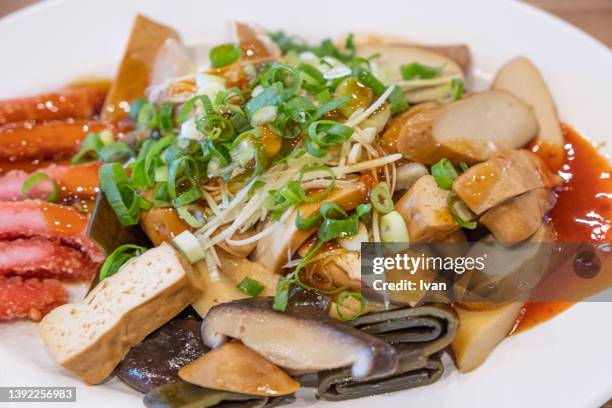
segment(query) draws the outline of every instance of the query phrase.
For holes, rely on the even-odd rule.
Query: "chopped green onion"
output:
[[[50,182],[51,188],[51,192],[48,197],[46,201],[53,202],[57,202],[59,198],[59,189],[57,183],[50,176],[43,172],[35,172],[29,176],[23,184],[21,188],[21,193],[23,197],[27,198],[29,192],[33,187],[41,182],[47,181]]]
[[[190,227],[198,229],[203,227],[206,222],[206,218],[203,213],[201,209],[196,205],[190,204],[182,207],[177,207],[177,212],[178,216],[186,222]]]
[[[230,121],[220,114],[214,113],[210,113],[200,119],[196,123],[196,127],[198,131],[207,136],[209,140],[225,142],[231,140],[236,135],[236,131]]]
[[[197,101],[201,101],[204,107],[206,113],[209,113],[213,111],[213,107],[210,98],[206,95],[196,95],[185,102],[181,110],[177,119],[178,124],[182,124],[186,120],[188,116],[194,108]]]
[[[349,96],[344,96],[335,100],[331,100],[321,105],[317,110],[316,117],[321,117],[326,114],[347,104],[351,101]]]
[[[360,293],[351,291],[343,291],[340,295],[336,303],[336,311],[338,316],[342,321],[346,321],[353,320],[360,316],[364,311],[366,306],[365,301],[363,297]],[[343,301],[344,303],[348,298],[353,298],[360,302],[360,308],[354,315],[350,317],[346,317],[342,314],[341,309]]]
[[[174,109],[174,105],[170,102],[165,101],[161,103],[159,113],[159,127],[162,133],[166,133],[171,132],[174,127],[173,121]]]
[[[464,83],[461,79],[457,78],[453,78],[451,81],[451,88],[453,91],[453,98],[454,100],[458,100],[462,98],[464,93]]]
[[[264,287],[261,283],[246,276],[237,286],[242,292],[251,297],[255,297],[259,295],[263,291]]]
[[[456,194],[451,193],[448,198],[448,204],[449,210],[452,214],[456,222],[463,228],[472,230],[476,228],[478,224],[476,220],[476,216],[467,206],[464,202],[460,200]]]
[[[155,182],[164,182],[168,180],[168,167],[166,166],[160,166],[156,168],[155,169],[155,174],[154,178]]]
[[[267,86],[278,83],[280,83],[284,89],[283,94],[286,95],[292,95],[298,90],[302,82],[301,76],[296,69],[286,64],[278,63],[274,63],[261,79],[262,79],[262,85]]]
[[[133,156],[133,152],[127,144],[123,142],[116,142],[103,147],[97,153],[99,159],[107,163],[112,162],[123,161],[128,159]]]
[[[422,79],[429,79],[434,78],[439,75],[442,70],[443,70],[444,66],[437,67],[433,67],[414,62],[415,63],[400,65],[400,72],[403,80]]]
[[[403,243],[410,242],[409,232],[405,221],[403,217],[399,212],[394,210],[381,217],[380,222],[380,230],[382,242],[401,242]]]
[[[138,111],[137,120],[138,124],[152,129],[157,127],[159,122],[159,116],[157,111],[154,105],[149,102],[145,102],[140,106],[140,110]]]
[[[469,165],[465,162],[463,161],[459,163],[459,168],[461,172],[465,172],[469,167]]]
[[[236,61],[240,58],[241,54],[240,48],[235,44],[231,43],[227,43],[215,47],[210,51],[209,56],[211,63],[211,68],[219,68],[230,64]]]
[[[274,122],[277,118],[278,108],[275,106],[264,106],[255,112],[252,116],[250,122],[251,126],[256,127]]]
[[[145,103],[149,103],[147,99],[143,97],[140,97],[132,102],[130,105],[130,117],[135,121],[137,120],[138,114],[141,109],[141,108]]]
[[[317,69],[311,65],[306,63],[302,63],[298,66],[298,70],[302,72],[319,84],[325,84],[326,81],[323,74]]]
[[[87,136],[82,143],[80,147],[78,152],[71,158],[71,164],[76,164],[84,162],[90,160],[96,160],[98,157],[97,152],[105,146],[101,139],[99,133],[90,132]]]
[[[308,153],[313,156],[321,158],[325,156],[329,148],[335,145],[343,143],[349,140],[354,131],[353,129],[336,121],[328,120],[320,120],[311,123],[308,127],[307,138],[305,143]]]
[[[276,292],[273,305],[273,309],[280,312],[284,312],[287,308],[289,296],[289,291],[292,280],[288,277],[280,276],[278,279]]]
[[[439,187],[446,190],[450,190],[454,181],[459,175],[453,164],[447,159],[441,159],[440,161],[431,166],[431,173]]]
[[[355,67],[353,70],[358,79],[362,84],[367,86],[372,89],[377,96],[381,95],[386,90],[386,86],[377,78],[369,71],[361,67]]]
[[[404,111],[408,109],[409,105],[403,93],[400,88],[396,86],[390,94],[388,98],[390,104],[391,110],[391,115],[395,115]]]
[[[147,250],[147,248],[141,246],[130,244],[125,244],[117,248],[107,257],[102,266],[99,273],[99,280],[101,281],[117,273],[121,267],[131,259],[138,256]]]
[[[300,230],[308,230],[312,228],[318,224],[322,219],[322,217],[318,214],[316,214],[310,217],[304,218],[302,218],[301,213],[298,211],[295,223],[296,227]]]
[[[382,214],[386,214],[394,210],[394,205],[387,184],[381,182],[374,187],[371,192],[371,202],[375,209]]]
[[[369,204],[361,204],[357,205],[356,210],[355,212],[358,218],[365,222],[367,222],[371,215],[372,205],[371,203]]]
[[[321,242],[327,242],[333,239],[346,237],[356,235],[359,229],[359,221],[358,217],[350,217],[342,220],[336,219],[325,219],[321,224],[316,235]]]
[[[250,118],[251,116],[261,108],[265,106],[279,106],[283,101],[283,86],[280,82],[276,82],[265,88],[259,94],[248,101],[245,105],[245,109]]]
[[[100,187],[105,194],[108,201],[117,216],[120,223],[124,226],[136,225],[140,217],[140,198],[134,189],[129,184],[129,180],[121,164],[115,162],[102,165],[99,172]]]
[[[188,260],[192,264],[204,259],[206,255],[196,236],[188,230],[185,230],[173,238],[173,242],[175,246]]]
[[[305,202],[316,202],[320,201],[324,199],[330,194],[333,189],[335,185],[335,176],[332,170],[328,166],[324,165],[310,164],[312,165],[307,165],[302,168],[298,177],[297,184],[301,186],[304,176],[309,173],[319,171],[327,172],[330,177],[330,182],[324,190],[317,195],[313,195],[307,196],[304,192],[300,187],[300,199]]]
[[[115,142],[115,139],[113,134],[111,130],[107,129],[106,129],[99,132],[100,139],[105,146],[109,145]]]

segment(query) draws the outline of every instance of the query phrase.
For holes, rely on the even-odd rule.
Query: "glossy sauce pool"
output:
[[[595,146],[568,126],[564,125],[565,147],[566,154],[560,172],[566,181],[558,192],[558,200],[549,217],[560,242],[571,243],[595,243],[612,242],[612,235],[610,231],[612,216],[612,165],[597,150]],[[561,273],[555,277],[559,290],[572,291],[578,298],[590,296],[612,285],[612,270],[603,267],[597,279],[582,279],[571,273]],[[530,328],[555,316],[576,303],[568,301],[556,302],[529,302],[523,312],[515,330],[520,331]],[[543,150],[536,152],[552,166],[558,159]],[[558,297],[563,300],[563,294]]]

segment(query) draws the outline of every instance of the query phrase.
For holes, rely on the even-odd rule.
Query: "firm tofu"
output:
[[[60,306],[44,317],[39,326],[39,331],[48,349],[58,364],[74,374],[84,382],[91,385],[98,384],[105,380],[133,346],[139,343],[149,334],[170,320],[191,303],[196,297],[196,292],[190,284],[191,265],[169,244],[163,242],[159,247],[153,248],[126,263],[116,274],[102,281],[81,302]]]
[[[562,181],[561,177],[551,172],[542,160],[533,153],[526,149],[505,151],[496,154],[488,160],[471,167],[461,174],[453,183],[453,190],[468,207],[475,213],[479,215],[509,199],[539,188],[552,188]]]
[[[449,191],[444,190],[438,186],[433,176],[427,175],[420,178],[401,198],[395,205],[396,210],[400,213],[406,222],[408,229],[411,242],[434,242],[442,240],[460,228],[449,209],[448,204]]]
[[[270,270],[280,274],[283,265],[287,264],[288,254],[292,254],[316,231],[316,227],[309,230],[299,230],[294,223],[298,215],[296,210],[290,218],[279,228],[267,236],[259,240],[256,248],[253,254],[253,260],[259,263]],[[349,187],[338,188],[334,189],[326,199],[320,202],[308,203],[300,205],[298,210],[303,218],[307,218],[314,215],[318,212],[321,205],[325,202],[333,202],[342,207],[346,212],[355,209],[358,204],[362,203],[365,195],[365,185],[361,182],[356,182]]]
[[[489,210],[480,217],[480,222],[490,230],[497,240],[505,244],[511,245],[526,240],[535,233],[542,223],[544,215],[554,204],[554,194],[549,190],[545,188],[541,188],[533,190],[511,199]]]

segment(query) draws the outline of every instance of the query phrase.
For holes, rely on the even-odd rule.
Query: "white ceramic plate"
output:
[[[257,22],[271,29],[281,28],[313,40],[326,36],[337,36],[348,31],[362,31],[401,35],[426,43],[468,43],[473,56],[473,76],[478,87],[483,87],[503,62],[518,54],[528,55],[539,66],[551,88],[563,119],[585,135],[599,142],[612,141],[611,115],[612,111],[612,54],[609,49],[566,23],[520,3],[483,0],[476,1],[318,0],[292,1],[256,0],[229,0],[218,2],[191,0],[61,0],[42,3],[0,21],[0,39],[2,46],[0,98],[33,93],[56,87],[76,78],[93,75],[112,75],[126,43],[133,17],[138,11],[177,28],[187,40],[220,38],[230,19]],[[582,303],[556,318],[525,333],[509,338],[498,347],[484,365],[470,374],[459,374],[450,364],[442,380],[431,386],[387,395],[337,403],[317,402],[310,391],[301,393],[295,406],[366,407],[374,405],[389,407],[532,407],[598,407],[612,396],[612,304]],[[0,386],[77,386],[78,407],[107,407],[140,406],[140,396],[115,380],[96,387],[85,386],[55,367],[47,355],[32,323],[0,324]]]

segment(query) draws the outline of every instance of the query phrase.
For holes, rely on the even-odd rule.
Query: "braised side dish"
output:
[[[0,321],[34,320],[53,360],[88,385],[96,385],[113,375],[143,395],[148,407],[270,406],[290,402],[300,387],[312,387],[319,399],[338,401],[423,386],[441,379],[444,369],[440,356],[448,352],[462,373],[476,369],[502,340],[523,323],[527,327],[567,307],[569,303],[527,303],[526,299],[467,301],[459,295],[475,274],[458,271],[447,291],[431,296],[428,286],[409,299],[393,296],[378,300],[364,296],[361,243],[399,244],[407,250],[419,244],[448,244],[450,258],[477,254],[493,246],[527,249],[509,265],[496,264],[482,273],[484,290],[490,282],[510,282],[520,271],[538,293],[572,287],[574,300],[611,286],[607,268],[589,285],[542,265],[541,247],[554,242],[596,243],[609,241],[611,183],[609,165],[588,142],[560,123],[553,100],[541,73],[527,57],[517,57],[502,65],[488,91],[470,92],[466,78],[471,55],[466,45],[425,46],[397,38],[351,34],[313,46],[283,32],[268,33],[245,23],[234,23],[233,39],[224,44],[185,46],[176,30],[138,16],[116,78],[109,84],[82,81],[57,92],[0,102]],[[85,298],[69,298],[67,284],[89,284]]]

